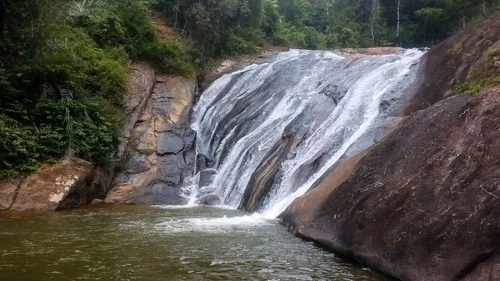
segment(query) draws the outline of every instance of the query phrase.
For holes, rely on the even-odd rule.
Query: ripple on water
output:
[[[369,271],[344,263],[332,254],[294,237],[274,221],[239,211],[203,207],[188,209],[172,209],[135,206],[105,206],[59,213],[42,215],[24,220],[0,213],[0,224],[4,230],[0,234],[0,281],[7,280],[328,280],[379,281],[384,279]]]

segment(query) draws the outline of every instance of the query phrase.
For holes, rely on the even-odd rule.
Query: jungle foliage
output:
[[[31,171],[37,168],[41,163],[54,161],[63,157],[77,156],[96,163],[105,163],[116,145],[123,118],[121,107],[122,94],[126,91],[127,67],[130,60],[147,60],[161,72],[194,78],[197,71],[212,59],[252,52],[269,44],[299,48],[318,49],[349,47],[396,46],[408,47],[433,45],[475,18],[498,10],[500,0],[242,0],[0,0],[0,177]],[[151,20],[151,14],[159,15],[167,20],[178,36],[171,40],[157,40]]]
[[[429,46],[442,40],[478,16],[492,13],[500,8],[500,0],[324,0],[157,0],[156,7],[169,20],[171,25],[180,33],[196,41],[203,51],[204,57],[240,54],[268,44],[311,49],[317,49],[351,47],[400,46],[404,47]]]
[[[131,0],[81,0],[75,1],[53,0],[2,0],[2,21],[0,51],[0,176],[12,175],[36,169],[41,163],[54,161],[64,156],[68,157],[77,156],[96,163],[105,163],[116,145],[123,118],[121,111],[122,94],[126,91],[128,62],[136,59],[152,61],[162,72],[194,77],[195,69],[191,62],[190,51],[182,42],[158,42],[151,21],[147,2]]]

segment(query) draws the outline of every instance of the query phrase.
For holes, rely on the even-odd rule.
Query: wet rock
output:
[[[500,86],[486,91],[475,100],[467,94],[449,98],[417,113],[407,120],[383,142],[339,166],[312,191],[294,201],[280,217],[285,225],[289,225],[300,236],[317,241],[329,248],[359,260],[365,264],[403,280],[436,280],[494,280],[499,273],[500,225],[500,131],[497,126],[500,122]]]
[[[219,205],[221,204],[221,200],[219,196],[211,194],[209,195],[207,195],[199,199],[198,199],[196,203],[199,204],[211,206]]]
[[[206,155],[200,153],[196,155],[196,172],[198,172],[202,170],[204,170],[208,168],[208,159]]]
[[[257,209],[274,182],[275,176],[278,172],[280,167],[291,147],[294,141],[294,134],[290,132],[284,132],[281,142],[276,143],[262,162],[252,175],[248,184],[250,188],[246,188],[240,208],[249,211],[254,211]]]
[[[199,180],[198,185],[201,187],[209,186],[212,183],[214,175],[215,175],[216,171],[214,170],[204,170],[199,172]]]
[[[46,164],[36,171],[28,176],[20,185],[14,202],[11,207],[12,210],[35,210],[50,211],[74,207],[91,202],[91,200],[103,193],[103,187],[99,185],[93,185],[96,172],[93,166],[89,162],[79,159],[74,159],[69,161],[61,161],[53,165]]]

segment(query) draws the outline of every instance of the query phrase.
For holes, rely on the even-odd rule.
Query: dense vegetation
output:
[[[53,0],[7,0],[2,10],[2,39],[0,43],[0,175],[10,175],[35,169],[44,161],[54,161],[65,155],[69,157],[74,155],[98,163],[104,163],[115,146],[122,119],[120,108],[121,94],[126,91],[127,67],[128,61],[132,59],[144,59],[153,62],[164,72],[194,77],[195,71],[186,45],[181,42],[157,42],[146,2],[131,0],[111,0],[101,1],[93,0],[75,1]]]
[[[211,59],[250,52],[267,45],[276,45],[314,49],[346,47],[392,46],[427,46],[437,42],[479,15],[490,13],[499,7],[500,0],[278,0],[15,0],[0,0],[0,177],[34,170],[43,162],[52,162],[64,156],[70,157],[75,155],[96,163],[105,163],[116,145],[118,133],[122,122],[121,95],[126,89],[127,67],[130,60],[147,60],[163,72],[191,77]],[[165,19],[179,35],[168,41],[158,42],[151,20],[152,11]]]
[[[170,22],[173,27],[186,36],[195,39],[207,57],[238,54],[252,50],[257,46],[268,44],[314,49],[353,47],[394,46],[412,47],[417,46],[429,46],[442,40],[471,20],[480,15],[492,13],[500,7],[500,0],[321,0],[181,0],[158,0],[157,7]]]

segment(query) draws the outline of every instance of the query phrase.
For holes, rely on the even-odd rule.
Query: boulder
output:
[[[11,207],[12,210],[29,210],[52,211],[60,209],[75,207],[90,202],[95,198],[104,193],[101,185],[94,185],[96,173],[96,171],[91,163],[80,159],[73,159],[67,161],[63,160],[53,165],[45,164],[35,172],[29,175],[20,185],[15,198],[14,202]]]
[[[0,211],[8,209],[11,207],[15,198],[17,190],[19,186],[20,182],[20,180],[6,180],[8,181],[1,182],[0,185]]]
[[[198,204],[206,205],[211,206],[219,205],[221,204],[221,200],[219,196],[212,194],[210,194],[200,198],[195,202]]]
[[[195,166],[196,171],[194,172],[200,172],[198,171],[204,170],[208,168],[208,157],[205,155],[200,153],[198,154],[197,154],[195,159],[196,163],[196,168]]]
[[[212,169],[208,169],[199,172],[199,177],[198,186],[200,187],[204,187],[208,186],[212,183],[214,175],[216,174],[216,171]]]
[[[475,280],[496,280],[499,271],[500,227],[500,118],[500,87],[487,89],[477,99],[465,94],[448,98],[414,114],[382,142],[364,153],[339,166],[312,191],[297,199],[280,215],[282,222],[298,235],[316,241],[325,246],[402,280],[424,281]]]

